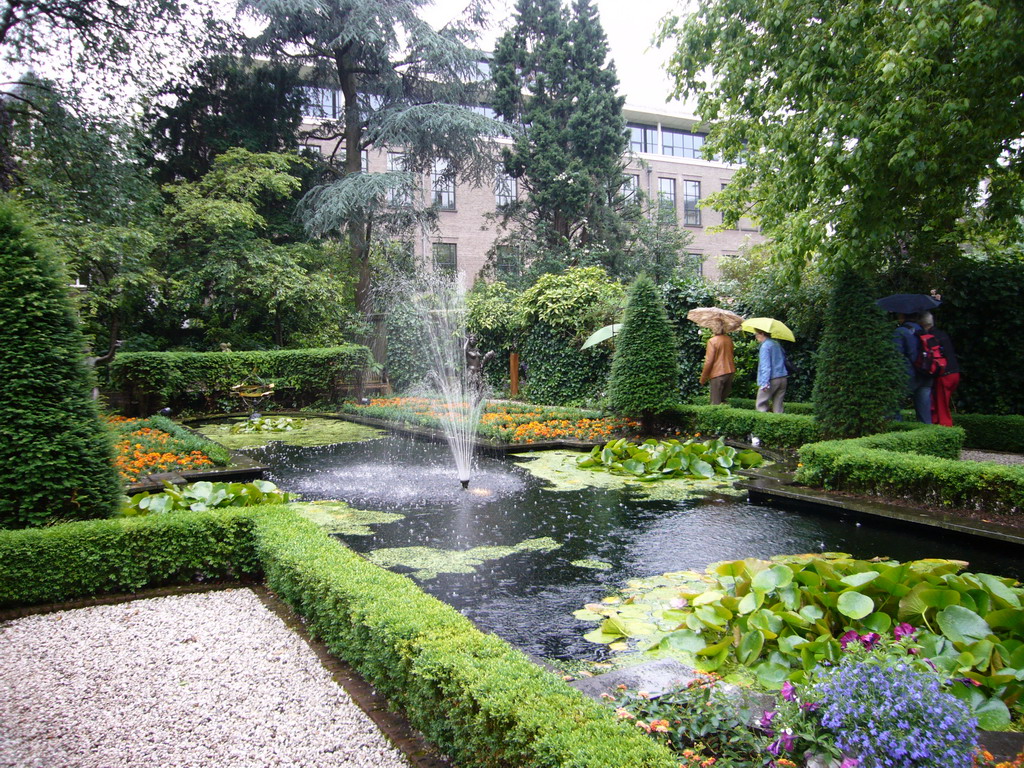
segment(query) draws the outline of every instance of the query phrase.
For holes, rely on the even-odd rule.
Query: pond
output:
[[[530,458],[478,456],[469,491],[461,489],[446,445],[390,436],[370,441],[310,447],[273,443],[247,452],[270,468],[267,477],[284,489],[302,494],[303,500],[342,499],[357,509],[396,513],[361,529],[364,535],[338,534],[348,546],[395,570],[413,576],[424,590],[456,608],[479,626],[530,653],[550,659],[604,659],[607,650],[582,638],[594,626],[573,618],[572,612],[601,598],[630,579],[686,569],[701,570],[714,561],[820,551],[841,551],[862,559],[883,555],[902,560],[936,557],[968,560],[971,570],[1021,578],[1019,557],[951,533],[901,529],[844,515],[804,514],[751,505],[733,492],[710,492],[696,498],[652,501],[632,487],[552,489],[523,466]]]

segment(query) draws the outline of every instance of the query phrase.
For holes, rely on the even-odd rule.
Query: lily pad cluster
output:
[[[486,561],[500,559],[519,552],[534,551],[548,552],[559,548],[560,544],[549,536],[526,540],[513,546],[483,546],[465,550],[446,550],[420,546],[413,547],[385,548],[372,551],[367,556],[370,561],[382,567],[389,568],[401,566],[413,569],[411,576],[423,580],[429,580],[443,573],[472,573]]]
[[[297,513],[316,524],[329,533],[334,534],[367,536],[373,533],[369,525],[384,524],[401,521],[405,516],[401,514],[388,512],[356,509],[342,501],[327,500],[310,502],[294,502],[289,506]]]
[[[219,421],[206,423],[196,427],[204,436],[234,450],[242,450],[262,446],[272,441],[293,445],[306,446],[324,445],[349,442],[359,442],[379,438],[385,434],[382,430],[336,418],[311,417],[304,419],[296,419],[292,421],[301,422],[301,428],[286,429],[282,431],[238,431],[236,427],[244,427],[249,420],[230,422]]]
[[[280,491],[272,481],[258,480],[245,483],[237,482],[233,483],[204,481],[178,486],[164,480],[164,491],[155,493],[143,492],[125,498],[119,515],[127,517],[154,514],[163,514],[186,510],[200,512],[226,507],[242,507],[258,505],[286,503],[298,495]]]
[[[887,633],[900,624],[914,629],[919,651],[941,675],[970,683],[955,686],[955,693],[969,703],[984,728],[999,728],[1024,715],[1024,589],[1014,580],[981,573],[961,572],[967,563],[950,560],[920,560],[903,563],[886,559],[856,560],[842,552],[720,562],[709,566],[704,574],[686,570],[651,579],[631,581],[623,592],[575,612],[576,618],[600,622],[598,628],[584,636],[590,641],[609,644],[613,650],[636,650],[679,657],[705,672],[731,665],[745,667],[769,690],[779,690],[785,681],[804,682],[807,673],[821,663],[837,662],[851,633]]]
[[[653,481],[672,478],[683,478],[699,480],[710,479],[716,476],[731,477],[734,468],[749,468],[763,463],[763,456],[752,450],[738,451],[718,438],[700,442],[693,439],[685,441],[648,439],[639,445],[622,438],[593,448],[591,453],[580,458],[577,463],[578,468],[629,476],[642,481]]]
[[[231,426],[230,430],[231,434],[243,434],[269,432],[289,432],[302,428],[305,420],[296,418],[283,417],[263,417],[247,419]]]

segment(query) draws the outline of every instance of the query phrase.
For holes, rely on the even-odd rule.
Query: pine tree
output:
[[[91,378],[84,360],[85,343],[68,296],[68,282],[61,267],[45,242],[41,241],[10,201],[0,201],[0,425],[4,435],[0,443],[0,527],[17,528],[38,525],[54,520],[108,517],[116,511],[122,489],[114,465],[111,435],[99,418],[96,404],[91,395]]]
[[[492,70],[495,110],[502,118],[523,128],[513,147],[503,152],[504,169],[519,181],[526,194],[525,204],[507,211],[507,218],[530,230],[547,250],[559,253],[564,261],[574,263],[571,250],[591,246],[612,251],[623,238],[613,204],[624,181],[623,154],[628,146],[622,110],[624,99],[617,95],[618,79],[613,62],[608,61],[608,43],[591,0],[575,0],[570,12],[557,0],[517,0],[515,24],[497,43]]]
[[[875,304],[867,280],[848,268],[836,276],[826,312],[825,327],[819,348],[813,395],[816,417],[826,435],[833,437],[854,437],[881,431],[885,422],[898,408],[906,388],[906,372],[893,341],[893,326]]]
[[[665,411],[679,400],[678,388],[679,376],[676,341],[672,326],[656,286],[648,276],[642,274],[630,288],[621,332],[616,338],[616,350],[612,365],[608,394],[611,409],[618,414],[642,419],[645,429],[650,430],[654,416]]]

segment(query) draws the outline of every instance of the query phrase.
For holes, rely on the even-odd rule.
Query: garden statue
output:
[[[464,345],[467,373],[470,386],[474,391],[482,391],[484,385],[483,374],[483,368],[486,363],[495,356],[495,352],[492,350],[483,355],[476,346],[477,340],[475,335],[469,334]]]

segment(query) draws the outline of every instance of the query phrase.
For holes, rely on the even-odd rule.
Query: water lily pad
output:
[[[499,559],[519,552],[530,551],[551,551],[562,546],[549,536],[525,541],[513,546],[485,546],[462,551],[419,547],[384,548],[372,551],[366,556],[373,562],[385,568],[402,567],[413,569],[411,576],[423,580],[432,579],[442,573],[473,573],[477,567],[487,561]]]
[[[289,507],[332,534],[357,535],[371,535],[373,532],[368,525],[391,523],[405,518],[403,514],[355,509],[342,501],[319,501],[315,502],[295,502]]]
[[[324,445],[347,442],[360,442],[385,437],[386,431],[340,419],[322,418],[305,418],[300,429],[278,432],[231,433],[232,427],[246,420],[242,418],[226,421],[209,422],[193,427],[200,433],[232,450],[241,450],[263,446],[272,440],[292,445],[307,446]]]
[[[697,480],[682,478],[661,479],[656,482],[644,482],[634,477],[582,469],[576,464],[579,457],[587,455],[582,452],[558,449],[515,454],[517,464],[548,484],[546,490],[554,492],[577,491],[585,487],[614,489],[628,487],[644,497],[653,500],[675,501],[703,497],[711,493],[738,496],[745,495],[746,491],[735,488],[736,477],[713,477],[709,479]]]
[[[572,560],[571,564],[577,567],[600,570],[607,570],[613,567],[611,564],[603,561],[588,559]]]

